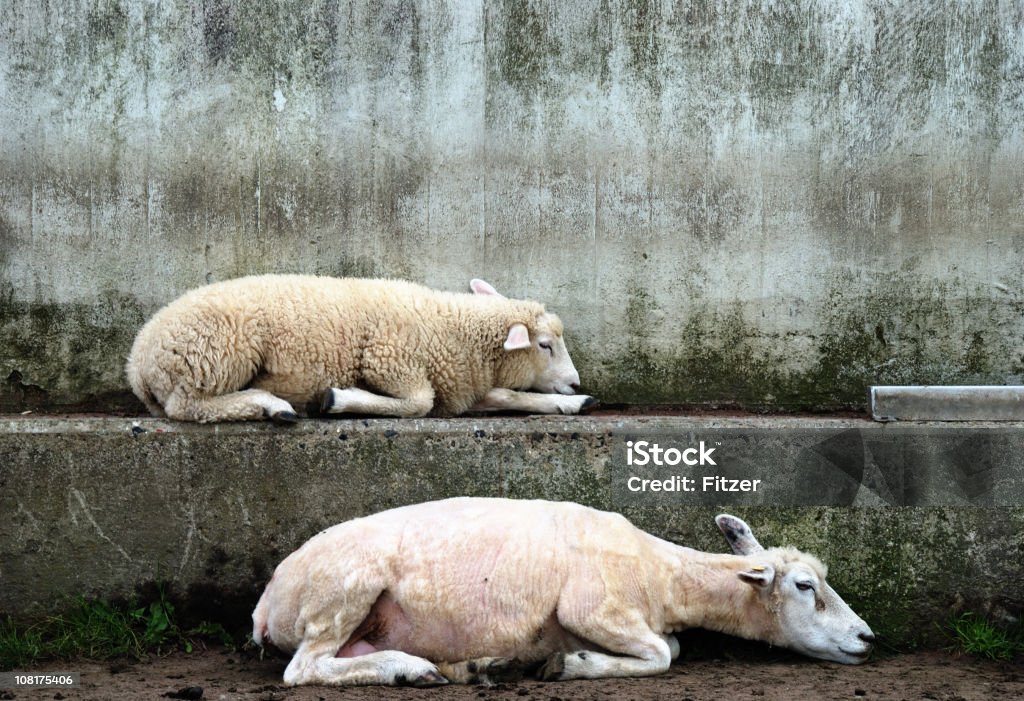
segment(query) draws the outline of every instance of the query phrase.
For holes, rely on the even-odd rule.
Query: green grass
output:
[[[1009,627],[999,626],[976,614],[967,612],[958,616],[949,622],[949,632],[954,641],[955,649],[978,657],[1000,661],[1007,661],[1024,654],[1024,626],[1019,624]]]
[[[174,607],[160,588],[154,601],[144,604],[133,602],[123,605],[78,597],[64,613],[46,618],[31,625],[21,626],[9,620],[0,621],[0,670],[24,668],[39,660],[80,658],[105,659],[128,656],[137,658],[179,649],[191,652],[197,642],[210,639],[228,646],[234,646],[233,640],[221,624],[204,622],[189,630],[182,630],[176,621]]]
[[[23,668],[30,662],[45,656],[43,651],[47,646],[38,630],[31,629],[19,631],[8,619],[6,622],[0,621],[0,671],[5,671],[16,668]]]

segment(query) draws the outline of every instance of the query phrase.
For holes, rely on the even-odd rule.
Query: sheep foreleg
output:
[[[596,404],[596,399],[587,395],[567,395],[532,392],[524,392],[501,388],[496,388],[491,390],[471,408],[471,411],[484,412],[517,411],[542,414],[576,414]]]

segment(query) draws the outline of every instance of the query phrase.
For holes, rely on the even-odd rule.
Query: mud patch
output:
[[[747,698],[763,701],[821,698],[976,700],[1021,698],[1024,694],[1024,665],[986,662],[942,653],[917,653],[881,659],[855,667],[813,661],[786,654],[767,653],[741,659],[712,659],[675,663],[667,673],[658,677],[542,683],[531,679],[489,687],[455,685],[429,690],[375,687],[337,689],[325,687],[286,688],[280,679],[287,661],[282,659],[259,659],[255,655],[216,648],[187,653],[176,653],[139,662],[80,662],[46,664],[27,672],[80,671],[83,685],[72,689],[53,690],[14,691],[14,698],[112,699],[162,698],[185,689],[203,688],[203,699],[315,701],[326,698],[404,700],[530,699],[548,701],[552,699],[689,699],[701,701],[725,698]]]

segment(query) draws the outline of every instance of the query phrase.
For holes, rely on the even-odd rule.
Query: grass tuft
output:
[[[94,659],[108,659],[127,656],[141,658],[149,654],[161,654],[177,648],[191,653],[197,643],[206,640],[214,640],[228,647],[234,647],[234,640],[221,624],[204,622],[184,632],[176,622],[174,606],[167,598],[163,589],[159,587],[156,600],[143,605],[136,601],[123,605],[77,597],[64,613],[46,618],[28,626],[19,626],[9,619],[0,622],[0,670],[22,669],[39,660],[83,658]]]
[[[960,615],[950,621],[949,631],[957,650],[979,657],[997,661],[1008,661],[1019,655],[1024,655],[1024,628],[1020,624],[1010,627],[999,626],[974,613],[967,612]]]
[[[5,621],[0,621],[0,671],[5,671],[17,668],[23,668],[33,661],[39,659],[44,656],[43,651],[46,645],[39,631],[31,628],[24,630],[19,630],[9,618]]]

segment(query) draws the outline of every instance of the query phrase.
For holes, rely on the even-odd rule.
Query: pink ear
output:
[[[485,281],[480,279],[472,279],[470,282],[470,288],[474,293],[479,295],[494,296],[500,298],[504,298],[504,296],[497,292],[495,288]]]
[[[520,323],[516,323],[510,329],[506,340],[503,347],[506,351],[510,351],[529,348],[531,344],[527,327]]]
[[[765,565],[760,565],[736,574],[742,580],[756,587],[765,587],[772,583],[776,573],[772,567]]]

